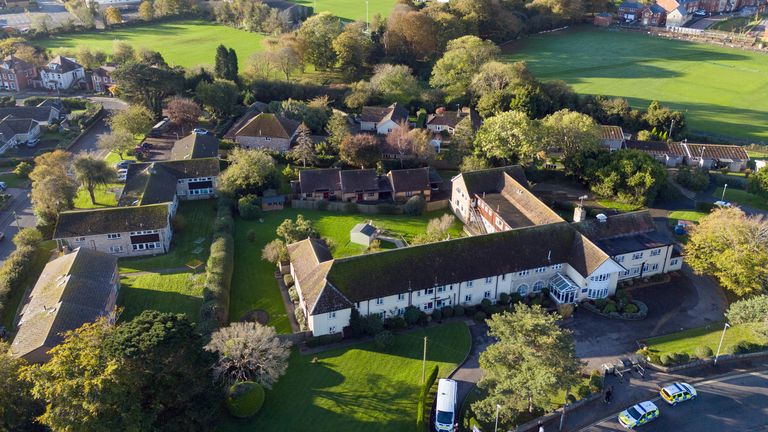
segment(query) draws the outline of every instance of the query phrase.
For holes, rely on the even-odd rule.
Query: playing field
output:
[[[301,4],[315,8],[316,13],[327,11],[347,21],[353,21],[357,20],[362,21],[366,21],[366,0],[289,0],[295,3]],[[387,17],[391,12],[396,2],[395,0],[368,0],[368,14],[370,20],[375,14],[379,14],[383,17]]]
[[[50,49],[63,48],[75,48],[81,45],[110,52],[116,40],[121,40],[129,43],[138,49],[143,47],[160,52],[169,64],[190,67],[201,65],[213,65],[217,46],[222,43],[229,48],[235,48],[241,70],[252,53],[263,50],[262,42],[265,36],[201,20],[184,20],[150,24],[111,31],[71,34],[32,41],[35,45]]]
[[[505,47],[508,60],[525,60],[536,76],[546,80],[564,80],[580,93],[626,97],[633,106],[645,108],[653,99],[687,112],[690,131],[716,136],[736,137],[757,142],[768,142],[768,56],[751,52],[659,38],[640,33],[582,28],[544,35],[535,36]]]

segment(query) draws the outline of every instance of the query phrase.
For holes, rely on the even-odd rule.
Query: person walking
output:
[[[606,391],[604,397],[604,402],[608,404],[612,403],[611,402],[612,394],[613,390],[613,386],[610,386]]]

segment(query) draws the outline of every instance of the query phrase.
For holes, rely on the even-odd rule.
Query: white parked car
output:
[[[125,182],[127,178],[127,174],[128,170],[126,169],[119,169],[117,172],[117,180],[121,182]]]

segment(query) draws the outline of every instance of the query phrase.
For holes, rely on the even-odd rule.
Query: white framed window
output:
[[[122,236],[121,235],[120,233],[114,233],[110,234],[107,234],[107,238],[110,239],[118,239]]]
[[[469,281],[466,282],[466,283],[468,287],[472,287],[473,285],[473,281],[471,280]]]
[[[405,299],[405,295],[404,293],[400,293],[399,295],[398,293],[398,300],[403,300]]]
[[[484,294],[484,298],[491,298],[491,293],[492,295],[491,291],[485,291]]]
[[[81,243],[85,241],[85,237],[77,237],[73,240],[76,241],[74,242]]]
[[[529,275],[530,271],[531,270],[526,270],[518,272],[518,276],[520,277]]]
[[[428,302],[424,304],[422,308],[426,311],[433,309],[433,302]]]
[[[526,284],[521,284],[520,286],[519,284],[517,291],[519,295],[524,296],[528,294],[529,290],[529,286]]]
[[[410,197],[413,196],[413,191],[406,191],[405,194],[406,197]]]
[[[429,288],[425,290],[425,292],[428,296],[429,295],[434,293],[434,288]]]
[[[335,326],[330,326],[329,329],[329,333],[337,333],[337,327]]]
[[[623,255],[621,256],[617,256],[615,259],[616,262],[619,263],[623,263],[625,258]]]
[[[651,251],[650,256],[657,256],[661,254],[661,249],[655,249]]]
[[[492,277],[486,277],[485,280],[485,284],[489,284],[492,283],[493,279]]]
[[[608,280],[610,276],[609,274],[601,274],[599,275],[590,277],[590,279],[591,281],[600,282]]]
[[[563,264],[556,264],[551,266],[551,268],[554,270],[559,270],[563,268]]]
[[[382,305],[384,303],[384,299],[382,298],[377,298],[375,302],[376,305]]]
[[[124,247],[121,245],[113,245],[109,247],[111,253],[123,253],[124,251]]]
[[[336,317],[336,312],[334,311],[328,313],[328,319],[335,319]]]
[[[466,294],[468,295],[465,295],[464,301],[467,302],[471,302],[472,297],[471,294]]]
[[[671,260],[670,261],[670,265],[673,266],[677,265],[678,263],[678,259],[676,258]]]
[[[544,273],[546,271],[546,267],[540,267],[535,269],[535,273]]]
[[[642,252],[636,252],[638,253],[634,253],[632,257],[633,260],[642,259],[644,255],[644,253]]]
[[[446,287],[444,286],[440,286],[442,287],[438,287],[437,290],[438,293],[442,293],[446,291]]]
[[[546,285],[544,281],[538,280],[533,286],[533,291],[537,293],[542,291],[542,290],[545,286]]]

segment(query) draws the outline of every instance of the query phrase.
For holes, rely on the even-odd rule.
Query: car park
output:
[[[626,428],[631,429],[645,424],[655,419],[659,416],[659,410],[653,402],[649,401],[645,401],[632,406],[620,413],[618,417],[619,423]]]
[[[664,387],[660,391],[660,395],[664,401],[673,406],[678,403],[696,398],[697,393],[694,387],[689,384],[681,382],[676,382]]]

